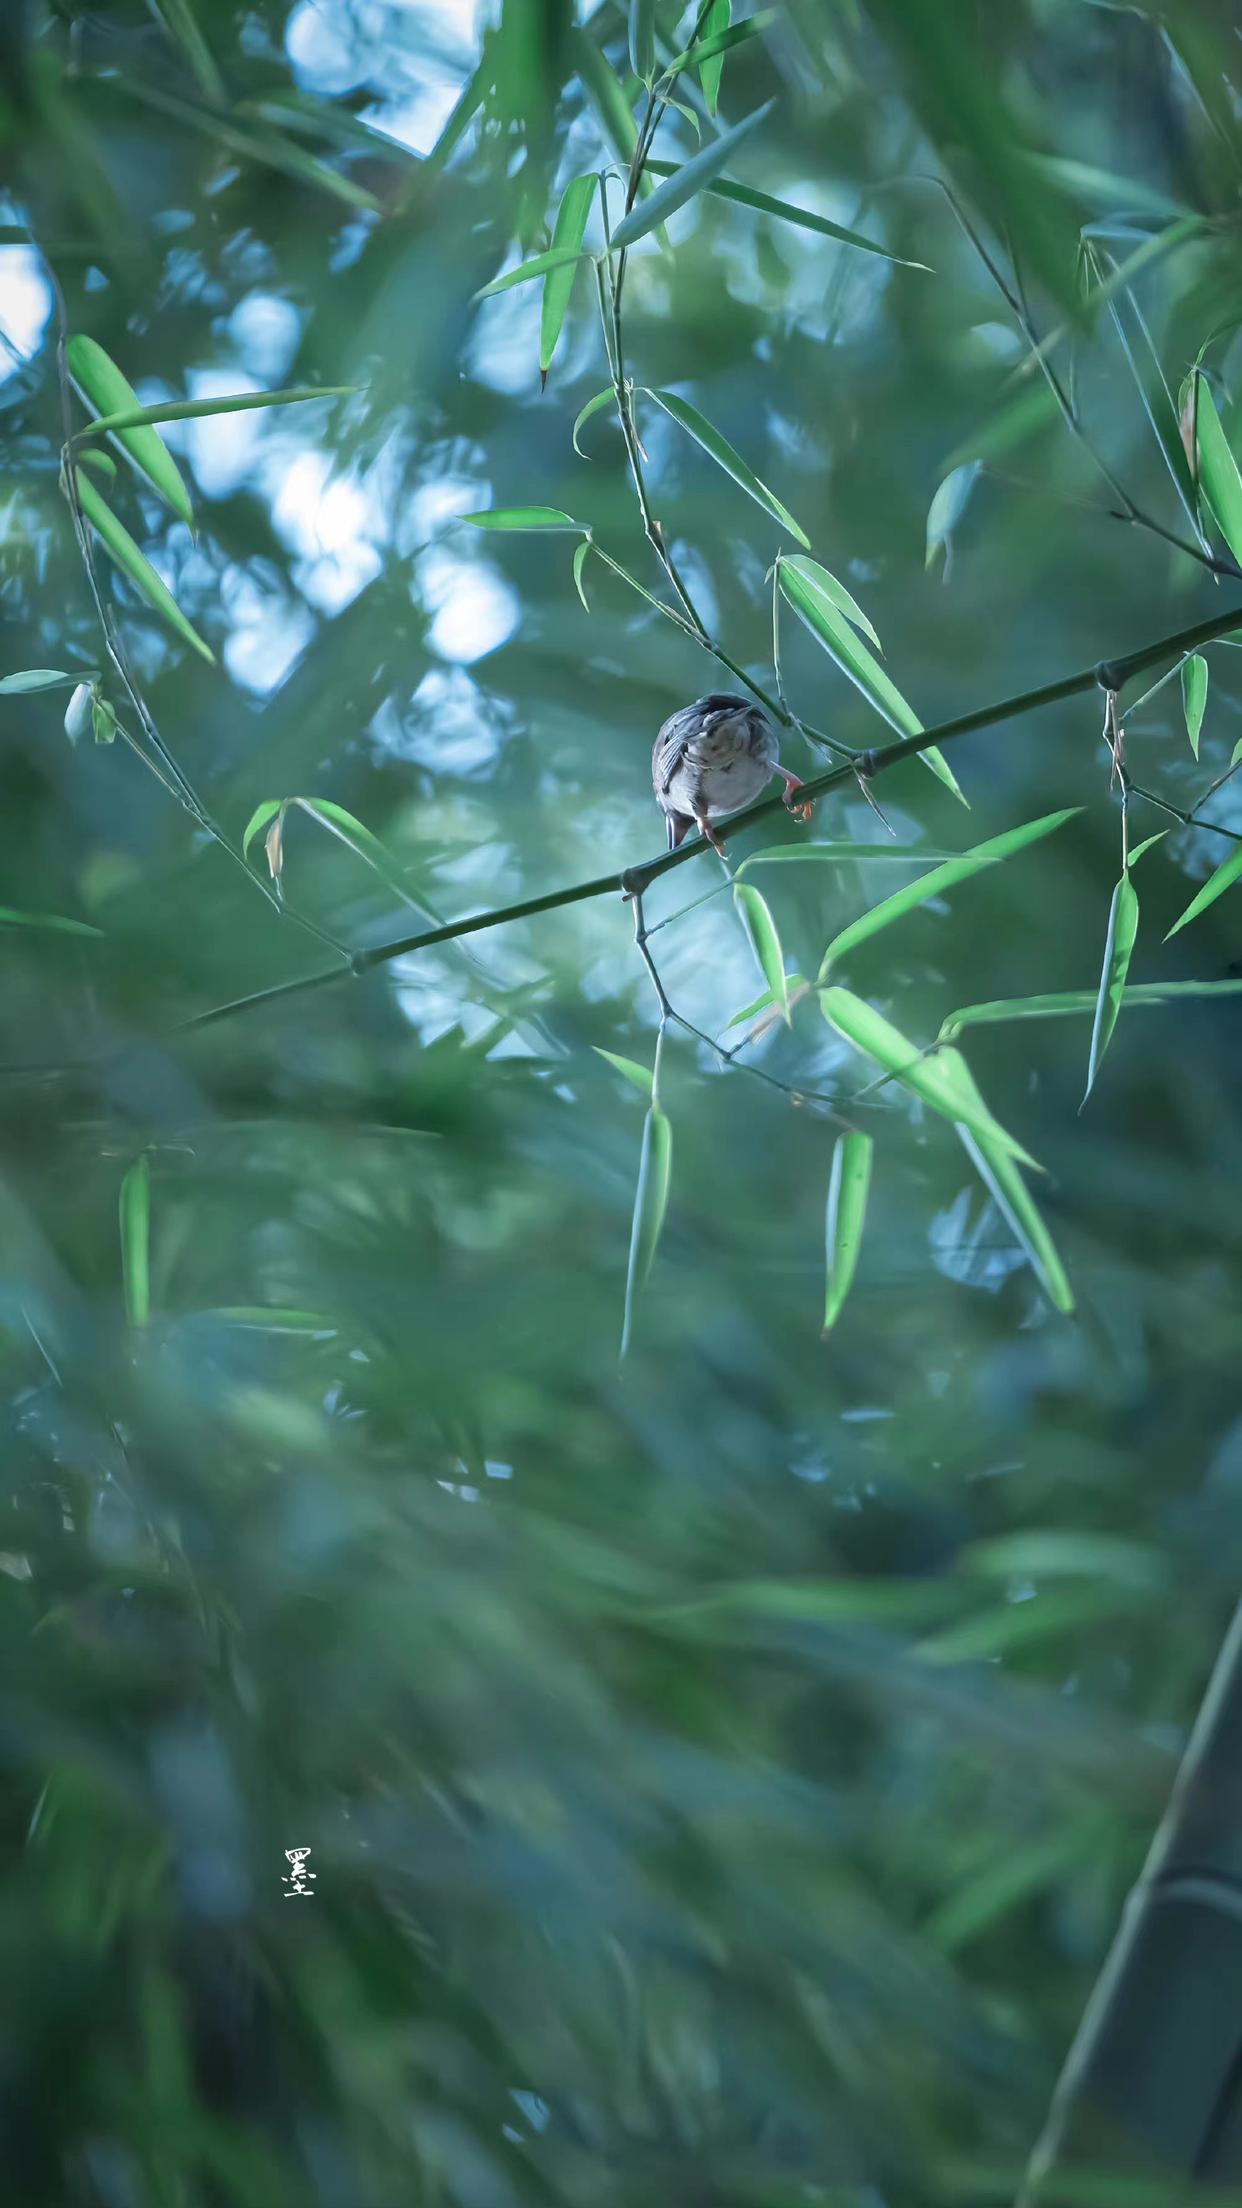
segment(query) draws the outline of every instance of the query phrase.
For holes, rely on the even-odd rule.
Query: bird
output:
[[[773,776],[779,774],[785,782],[785,801],[797,818],[810,819],[811,804],[793,802],[792,793],[802,788],[801,779],[780,765],[778,734],[760,708],[745,698],[729,694],[710,694],[668,716],[658,732],[653,748],[652,774],[655,797],[666,817],[669,850],[675,850],[692,828],[697,828],[722,856],[724,847],[711,826],[712,821],[741,809],[757,798]]]

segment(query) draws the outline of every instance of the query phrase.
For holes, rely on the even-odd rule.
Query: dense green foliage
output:
[[[1242,51],[1225,4],[802,0],[760,11],[561,0],[30,0],[3,23],[0,399],[9,457],[4,508],[0,1400],[5,2172],[20,2208],[481,2208],[1003,2200],[1011,2195],[1174,1770],[1239,1581],[1238,915],[1242,480],[1235,465]],[[662,865],[650,742],[676,706],[752,683],[785,719],[784,763],[824,785],[809,827],[769,806],[729,836],[733,891],[698,840]],[[309,1847],[314,1896],[290,1912],[286,1849]],[[453,922],[529,902],[529,915],[456,935]]]

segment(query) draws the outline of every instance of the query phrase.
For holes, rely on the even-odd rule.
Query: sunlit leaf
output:
[[[584,538],[575,549],[573,561],[573,578],[576,590],[585,612],[590,613],[590,608],[585,591],[583,577],[586,561],[592,549],[592,544],[590,538]]]
[[[572,438],[574,448],[582,458],[590,458],[583,451],[578,441],[579,432],[590,418],[603,409],[615,403],[615,394],[611,386],[598,393],[583,406],[573,423]]]
[[[592,1046],[596,1053],[619,1072],[645,1095],[650,1097],[653,1089],[653,1076],[650,1070],[637,1062],[597,1046]]]
[[[673,214],[720,175],[740,143],[765,121],[776,102],[769,101],[718,138],[710,141],[702,150],[659,185],[641,207],[636,206],[625,216],[612,233],[612,246],[618,250],[628,249]]]
[[[211,664],[215,663],[213,653],[180,609],[172,595],[123,525],[106,504],[93,483],[78,469],[76,475],[78,498],[84,516],[98,535],[112,558],[123,570],[152,607],[190,647]]]
[[[542,304],[539,363],[542,376],[546,376],[565,321],[578,264],[573,259],[554,267],[546,275]],[[552,249],[580,255],[586,224],[597,185],[597,178],[592,174],[575,177],[567,185],[559,206],[553,234]]]
[[[703,187],[710,194],[873,255],[897,265],[931,273],[926,264],[903,258],[862,234],[832,221],[828,218],[729,179],[718,178]],[[645,165],[655,174],[671,180],[682,173],[681,165],[653,158]]]
[[[28,929],[38,931],[63,933],[94,938],[103,938],[104,930],[72,918],[53,914],[23,911],[0,905],[0,926]]]
[[[664,1110],[653,1104],[646,1114],[633,1215],[621,1350],[622,1358],[627,1354],[631,1341],[636,1301],[648,1278],[662,1232],[669,1199],[672,1159],[672,1126]]]
[[[698,409],[685,399],[663,390],[647,389],[646,394],[716,461],[717,465],[782,527],[786,529],[805,547],[810,540],[782,503],[754,473],[732,446]]]
[[[1210,386],[1200,372],[1193,376],[1193,405],[1196,428],[1200,481],[1211,510],[1235,560],[1242,564],[1242,477],[1220,421]]]
[[[1004,1153],[1039,1170],[1035,1162],[979,1102],[977,1089],[961,1080],[956,1053],[921,1051],[872,1006],[845,989],[835,985],[819,990],[820,1005],[828,1022],[852,1044],[952,1122],[965,1124],[974,1134],[997,1144]]]
[[[1082,808],[1066,808],[995,836],[943,863],[917,881],[908,884],[853,920],[829,942],[820,965],[818,980],[824,981],[831,965],[860,944],[926,902],[941,895],[982,868],[1001,862],[1054,832],[1069,819],[1074,817]]]
[[[150,1169],[148,1157],[144,1154],[126,1172],[121,1185],[119,1200],[119,1218],[122,1270],[127,1320],[132,1328],[146,1327],[150,1317]]]
[[[474,294],[476,300],[490,297],[531,281],[573,268],[585,257],[581,246],[557,245],[535,256],[511,270],[494,279]],[[588,178],[576,182],[592,182]]]
[[[245,411],[298,404],[353,395],[362,387],[355,385],[335,386],[302,386],[271,392],[242,392],[218,395],[200,400],[177,399],[146,406],[137,405],[93,420],[85,425],[79,436],[121,432],[140,425],[204,418]],[[83,453],[79,456],[82,461],[100,457]]]
[[[780,589],[801,620],[870,703],[898,733],[908,738],[923,733],[922,723],[823,588],[804,573],[800,564],[783,559],[779,568]],[[955,796],[966,802],[954,775],[935,747],[917,754]]]
[[[654,72],[655,55],[654,30],[655,0],[629,0],[628,17],[628,44],[631,66],[638,77],[645,83],[650,82]]]
[[[781,555],[781,563],[789,566],[805,581],[810,589],[822,593],[851,623],[868,637],[878,651],[882,650],[879,636],[868,617],[839,579],[814,559],[801,554]]]
[[[46,669],[31,669],[0,678],[0,695],[17,695],[28,694],[68,685],[78,685],[81,679],[78,675],[58,670]]]
[[[1204,883],[1163,940],[1168,941],[1211,905],[1242,876],[1242,844],[1239,844]]]
[[[1199,743],[1207,696],[1209,677],[1208,664],[1201,654],[1196,653],[1183,663],[1181,674],[1181,680],[1184,714],[1190,746],[1196,759],[1199,755]]]
[[[839,1135],[834,1147],[826,1212],[826,1250],[827,1270],[823,1334],[827,1334],[837,1321],[854,1278],[862,1240],[874,1152],[874,1139],[859,1130],[849,1130]]]
[[[67,364],[74,382],[99,419],[92,426],[98,432],[100,419],[140,415],[144,412],[133,388],[107,353],[92,338],[77,333],[69,339],[66,349]],[[194,519],[190,497],[175,462],[155,428],[130,421],[130,426],[115,426],[116,438],[136,466],[175,513],[192,528]]]
[[[952,470],[940,483],[933,497],[926,521],[925,567],[930,570],[941,550],[946,553],[946,564],[952,534],[964,512],[983,463],[976,459]]]
[[[585,528],[561,510],[540,506],[529,506],[486,510],[461,516],[461,520],[479,529],[508,532],[537,531],[554,531],[585,534]]]
[[[765,900],[757,888],[739,881],[734,888],[734,901],[745,926],[758,963],[774,1002],[778,1004],[787,1023],[789,1016],[789,1001],[783,954],[775,921]]]
[[[956,1130],[978,1174],[1017,1239],[1054,1308],[1069,1317],[1076,1305],[1068,1276],[1039,1210],[1012,1155],[985,1134],[959,1120]],[[943,1051],[964,1093],[971,1096],[980,1112],[987,1112],[970,1069],[957,1050]]]
[[[994,1000],[960,1008],[942,1022],[938,1040],[949,1043],[967,1026],[1011,1023],[1095,1014],[1100,996],[1098,989],[1039,994],[1011,1000]],[[1127,985],[1121,994],[1125,1010],[1164,1007],[1182,1000],[1242,994],[1242,979],[1214,981],[1188,981]]]
[[[1121,1009],[1125,984],[1139,923],[1139,904],[1128,867],[1115,887],[1110,906],[1096,1012],[1089,1052],[1089,1060],[1084,1103],[1090,1094]]]

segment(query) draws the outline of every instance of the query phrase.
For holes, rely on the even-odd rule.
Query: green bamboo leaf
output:
[[[702,150],[659,185],[641,207],[635,206],[612,233],[612,246],[618,250],[626,250],[666,220],[722,173],[735,149],[770,115],[775,102],[769,101],[720,137],[709,142]]]
[[[985,420],[965,436],[941,464],[946,474],[971,461],[989,462],[997,459],[1060,418],[1060,409],[1049,383],[1041,381],[1037,386],[1022,385]]]
[[[111,744],[115,739],[118,724],[115,713],[105,697],[96,691],[91,698],[91,724],[94,741],[99,744]]]
[[[946,554],[946,577],[952,533],[964,513],[982,465],[977,459],[954,469],[942,479],[933,497],[927,516],[926,531],[925,567],[930,571],[940,551]]]
[[[287,140],[278,131],[240,128],[234,121],[213,109],[207,110],[135,77],[131,72],[118,70],[97,80],[105,86],[213,139],[218,146],[324,191],[353,210],[377,214],[384,212],[381,203],[373,193]]]
[[[1087,1081],[1083,1104],[1089,1097],[1119,1014],[1128,970],[1139,924],[1139,902],[1127,868],[1115,888],[1111,902],[1096,1013],[1090,1045]]]
[[[58,687],[79,685],[81,678],[76,674],[50,669],[34,669],[12,674],[0,679],[0,695],[15,695],[28,694]]]
[[[591,205],[597,186],[597,176],[591,174],[571,178],[561,199],[554,227],[552,250],[572,253],[575,257],[549,270],[545,280],[542,305],[539,361],[541,377],[545,379],[566,317]]]
[[[672,1126],[664,1110],[653,1104],[646,1114],[633,1217],[625,1301],[621,1354],[624,1358],[630,1346],[636,1301],[648,1278],[660,1239],[668,1206],[672,1161]]]
[[[1066,1271],[1040,1213],[1012,1156],[987,1137],[959,1120],[956,1131],[985,1186],[1016,1237],[1054,1308],[1069,1317],[1076,1306]],[[987,1111],[966,1061],[955,1050],[944,1052],[964,1093],[971,1097],[980,1113]]]
[[[749,884],[738,882],[734,890],[734,901],[747,932],[758,963],[774,1002],[778,1004],[787,1025],[789,1020],[789,1000],[783,953],[776,925],[769,907],[759,891]]]
[[[234,102],[231,114],[242,120],[253,119],[281,130],[289,129],[323,139],[345,151],[357,150],[372,158],[380,157],[416,173],[424,166],[423,160],[406,145],[362,117],[316,95],[291,86],[270,89],[260,97]]]
[[[832,986],[819,990],[821,1008],[828,1023],[857,1048],[950,1121],[963,1123],[977,1136],[997,1144],[1003,1152],[1039,1170],[1036,1162],[977,1101],[977,1093],[962,1084],[955,1059],[942,1051],[934,1053],[922,1052],[876,1009],[841,986]]]
[[[148,1324],[150,1315],[150,1169],[148,1157],[144,1154],[127,1170],[121,1185],[119,1200],[119,1220],[123,1282],[127,1319],[131,1327],[140,1328]]]
[[[827,1205],[826,1226],[827,1271],[823,1335],[827,1335],[838,1319],[854,1277],[862,1241],[874,1151],[873,1138],[857,1130],[850,1130],[839,1135],[834,1146]]]
[[[962,854],[938,847],[854,842],[849,840],[784,844],[764,848],[747,856],[736,869],[735,880],[743,877],[750,867],[761,864],[813,862],[839,864],[857,861],[919,865],[955,860]]]
[[[191,1314],[195,1324],[211,1323],[283,1335],[332,1335],[340,1331],[337,1322],[321,1314],[294,1308],[271,1306],[240,1306],[205,1309]]]
[[[561,245],[544,251],[481,287],[473,296],[476,301],[499,294],[517,286],[565,269],[586,257],[580,247]]]
[[[493,81],[494,63],[490,53],[486,53],[464,88],[450,114],[438,139],[422,164],[422,173],[429,174],[444,166],[475,115],[481,107]]]
[[[374,869],[404,902],[412,902],[402,880],[396,862],[383,844],[357,817],[340,805],[326,799],[295,796],[287,801],[321,823]]]
[[[586,535],[585,526],[575,521],[561,510],[538,506],[486,510],[461,516],[462,521],[482,530],[513,532],[532,531],[556,531]]]
[[[260,803],[252,814],[244,832],[243,841],[243,857],[248,858],[250,846],[256,835],[264,831],[280,810],[283,800],[271,800]]]
[[[1166,934],[1165,941],[1169,940],[1212,904],[1242,876],[1242,844],[1239,844],[1202,886],[1175,924]]]
[[[730,1028],[773,1007],[779,999],[769,987],[750,1003],[732,1015],[726,1023],[726,1027]],[[801,997],[809,991],[810,985],[802,975],[794,971],[784,977],[784,997],[790,1008]]]
[[[1126,862],[1127,867],[1132,870],[1142,856],[1164,838],[1170,832],[1166,829],[1156,831],[1130,850]]]
[[[93,447],[80,445],[78,440],[88,432],[83,431],[77,433],[71,442],[77,450],[77,455],[82,465],[89,467],[111,484],[115,481],[118,473],[117,466],[111,455]]]
[[[1134,281],[1139,274],[1182,244],[1208,231],[1207,218],[1196,214],[1189,214],[1145,240],[1126,260],[1114,266],[1107,277],[1086,293],[1081,302],[1082,317],[1089,320],[1107,303]],[[1057,345],[1067,336],[1074,325],[1066,320],[1053,329],[1030,351],[1018,372],[1023,378],[1031,375],[1044,364]]]
[[[649,1098],[653,1092],[653,1076],[650,1070],[637,1062],[604,1049],[599,1046],[592,1046],[596,1054],[610,1064],[645,1095]]]
[[[717,112],[725,49],[722,35],[730,29],[731,0],[712,0],[703,20],[697,58],[700,85],[709,114],[714,118]],[[691,55],[687,54],[672,65],[674,70],[691,64]],[[748,35],[754,35],[750,23],[736,27]]]
[[[1195,423],[1201,484],[1216,521],[1234,559],[1242,563],[1242,478],[1219,418],[1210,386],[1197,370],[1192,379],[1192,406]]]
[[[583,574],[587,558],[592,549],[591,538],[585,538],[575,549],[573,564],[573,578],[576,590],[585,612],[589,615],[590,609],[583,582]]]
[[[1075,1883],[1073,1891],[1081,1890],[1080,1881],[1103,1859],[1106,1835],[1100,1819],[1079,1816],[1070,1824],[1018,1846],[1003,1845],[986,1868],[977,1869],[933,1913],[924,1926],[924,1936],[938,1949],[951,1955],[1050,1890]]]
[[[243,411],[290,405],[354,395],[362,386],[304,386],[269,392],[241,392],[197,400],[171,400],[145,407],[137,405],[88,422],[76,436],[82,437],[123,431],[148,424],[204,418]],[[82,453],[83,461],[101,456]]]
[[[906,737],[922,734],[922,723],[822,588],[816,586],[793,560],[782,559],[779,569],[780,589],[801,620],[870,703],[898,733]],[[967,803],[957,781],[937,748],[917,754],[962,803]]]
[[[76,478],[79,503],[83,514],[100,538],[113,560],[124,570],[147,601],[196,652],[211,664],[215,664],[214,654],[182,612],[169,591],[123,525],[107,506],[94,484],[78,468]]]
[[[0,926],[24,928],[102,939],[104,931],[94,926],[72,918],[46,913],[32,913],[0,905]]]
[[[708,194],[740,205],[878,257],[895,265],[931,273],[927,264],[905,259],[872,240],[821,215],[728,179],[716,179],[704,187]],[[681,165],[653,158],[645,166],[656,175],[670,179],[682,174]]]
[[[599,48],[583,29],[571,33],[580,81],[596,113],[604,134],[627,169],[637,143],[638,130],[631,106],[619,81]]]
[[[1146,184],[1080,161],[1021,148],[1016,150],[1014,158],[1040,179],[1065,195],[1094,209],[1127,211],[1177,219],[1192,213],[1184,205]]]
[[[65,713],[63,725],[65,734],[71,744],[77,744],[89,729],[93,731],[96,690],[93,682],[81,682],[74,690]]]
[[[1182,665],[1181,680],[1184,712],[1189,742],[1196,761],[1199,755],[1199,743],[1207,696],[1209,675],[1207,662],[1201,654],[1195,653]]]
[[[871,622],[842,583],[816,560],[801,554],[780,555],[782,564],[787,564],[803,579],[811,590],[821,592],[853,626],[861,630],[875,646],[877,651],[882,651],[879,636]]]
[[[611,385],[595,395],[580,411],[574,422],[572,433],[572,442],[575,450],[585,459],[590,458],[582,449],[578,441],[578,434],[588,420],[601,410],[614,402],[615,394]]]
[[[942,1043],[954,1040],[966,1026],[1015,1023],[1096,1013],[1100,992],[1096,989],[1041,994],[1013,1000],[993,1000],[961,1008],[948,1016],[942,1024],[938,1039]],[[1121,997],[1126,1010],[1161,1007],[1185,999],[1242,994],[1242,979],[1217,981],[1190,981],[1126,985]]]
[[[1208,549],[1200,524],[1197,486],[1182,433],[1178,410],[1165,379],[1159,356],[1133,291],[1127,288],[1109,302],[1109,312],[1149,423],[1186,516],[1203,549]],[[1145,369],[1137,356],[1141,347],[1149,364]]]
[[[70,337],[66,349],[67,364],[75,385],[98,417],[144,413],[135,391],[107,353],[91,338],[80,334]],[[156,430],[152,426],[134,424],[116,431],[118,442],[172,510],[193,529],[194,515],[188,492],[173,458]]]
[[[802,546],[809,546],[809,540],[800,526],[780,501],[754,473],[719,431],[689,402],[669,392],[644,387],[647,395],[666,413],[759,505],[783,528],[788,529]]]
[[[1077,807],[1062,809],[987,840],[935,867],[932,872],[907,885],[853,920],[830,941],[824,953],[817,979],[822,984],[833,962],[924,903],[944,893],[979,870],[1010,857],[1052,833],[1082,810]]]
[[[628,23],[628,43],[631,66],[635,74],[646,84],[650,83],[654,73],[655,57],[654,30],[654,0],[629,0]]]
[[[200,26],[188,0],[152,0],[152,5],[162,19],[172,38],[180,47],[196,77],[200,88],[207,99],[220,106],[225,105],[227,96],[222,78]]]

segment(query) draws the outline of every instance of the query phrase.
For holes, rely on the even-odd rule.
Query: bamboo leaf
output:
[[[783,528],[788,529],[801,545],[809,547],[810,540],[783,504],[754,473],[731,445],[695,406],[674,394],[661,390],[647,389],[646,394],[667,414],[759,505]]]
[[[372,192],[287,140],[276,131],[239,128],[233,120],[212,109],[205,109],[148,83],[140,82],[132,73],[117,70],[97,81],[189,128],[203,133],[229,152],[257,162],[324,191],[353,210],[381,214],[381,203]]]
[[[74,690],[64,716],[64,731],[71,744],[77,744],[89,729],[93,729],[95,697],[94,683],[82,682]]]
[[[128,1323],[134,1328],[146,1327],[150,1317],[150,1169],[148,1157],[144,1154],[127,1170],[121,1185],[119,1200],[119,1220],[123,1284]]]
[[[704,187],[708,194],[740,205],[878,257],[896,265],[932,274],[927,264],[905,259],[872,240],[819,214],[728,179],[718,178]],[[654,174],[670,179],[682,174],[681,165],[653,158],[645,166]]]
[[[701,89],[710,115],[714,118],[717,112],[725,49],[722,35],[730,29],[731,0],[711,0],[711,4],[703,20],[701,37],[698,43],[697,64]],[[673,63],[674,70],[690,63],[692,54]],[[751,22],[737,27],[747,35],[754,35]]]
[[[1015,159],[1040,179],[1062,193],[1093,208],[1131,211],[1166,218],[1181,218],[1192,212],[1180,203],[1145,183],[1121,176],[1085,162],[1026,149],[1017,149]]]
[[[780,589],[801,620],[870,703],[899,734],[907,737],[922,734],[922,723],[824,590],[813,582],[792,559],[782,559],[779,569]],[[962,803],[966,802],[958,783],[937,748],[917,754]]]
[[[1108,275],[1085,295],[1081,302],[1082,317],[1090,319],[1143,271],[1192,238],[1207,233],[1207,219],[1197,214],[1189,214],[1144,241],[1127,259],[1113,267]],[[1072,324],[1067,320],[1054,328],[1030,351],[1018,372],[1021,377],[1029,376],[1044,364],[1057,345],[1069,334]]]
[[[98,416],[143,414],[143,409],[131,385],[107,353],[92,338],[79,334],[70,337],[65,351],[69,371],[80,392]],[[194,524],[193,510],[186,486],[172,457],[156,429],[146,424],[133,423],[116,431],[118,442],[168,505],[192,529]]]
[[[538,506],[486,510],[461,516],[462,521],[482,530],[512,532],[535,531],[555,531],[586,535],[585,526],[575,521],[561,510]]]
[[[749,854],[736,869],[735,879],[739,879],[753,866],[763,864],[812,862],[839,864],[858,861],[920,865],[958,859],[962,854],[935,847],[855,842],[849,840],[784,844],[765,848]]]
[[[119,432],[143,425],[211,417],[237,412],[303,403],[354,395],[362,387],[357,385],[340,386],[302,386],[271,392],[241,392],[197,400],[171,400],[145,407],[137,405],[90,421],[76,434],[80,437]],[[83,461],[100,457],[83,453]]]
[[[1039,1170],[1035,1162],[978,1101],[977,1092],[963,1085],[955,1054],[922,1052],[872,1006],[840,986],[830,986],[819,991],[821,1008],[828,1023],[857,1048],[950,1121],[967,1125],[972,1133],[998,1145],[1003,1152]]]
[[[987,462],[997,459],[1059,418],[1060,410],[1051,386],[1041,381],[1037,386],[1022,385],[986,419],[963,438],[941,464],[946,474],[971,461]]]
[[[54,914],[26,912],[0,905],[0,926],[26,928],[38,931],[56,932],[100,939],[105,935],[103,930],[79,920]]]
[[[593,39],[582,28],[572,34],[580,81],[595,111],[605,135],[624,165],[628,167],[637,143],[638,131],[631,106],[615,74]]]
[[[244,832],[242,849],[244,857],[248,858],[250,846],[256,835],[262,832],[280,811],[283,800],[271,800],[260,803],[253,812]]]
[[[1041,994],[1013,1000],[994,1000],[968,1006],[951,1013],[942,1024],[938,1038],[942,1043],[954,1040],[966,1026],[1009,1023],[1094,1014],[1100,997],[1098,989]],[[1242,979],[1215,981],[1189,981],[1127,985],[1121,994],[1126,1010],[1162,1007],[1180,1000],[1242,994]]]
[[[1242,564],[1242,478],[1219,418],[1210,386],[1200,372],[1195,371],[1192,380],[1192,407],[1195,421],[1200,478],[1203,490],[1219,528],[1235,560]]]
[[[15,673],[0,679],[0,695],[20,695],[34,693],[58,687],[80,685],[80,678],[77,674],[51,669],[33,669]]]
[[[588,420],[604,408],[614,402],[615,394],[611,386],[594,395],[580,411],[573,424],[572,439],[574,448],[584,460],[590,458],[582,449],[578,441],[578,434]]]
[[[816,560],[800,554],[781,555],[782,564],[788,564],[814,590],[821,592],[853,626],[861,630],[875,646],[877,651],[882,651],[879,636],[869,619],[842,583]]]
[[[1183,706],[1188,736],[1193,755],[1197,761],[1199,754],[1199,743],[1208,689],[1209,674],[1207,662],[1201,654],[1196,653],[1183,663],[1181,674]]]
[[[779,1005],[785,1022],[789,1022],[789,1000],[783,953],[775,922],[766,901],[758,890],[749,884],[738,882],[734,889],[734,903],[741,917],[773,1002]]]
[[[237,1306],[206,1309],[193,1313],[193,1323],[204,1324],[211,1323],[276,1334],[326,1336],[339,1332],[338,1322],[321,1314],[295,1308],[272,1306]]]
[[[1235,849],[1217,868],[1196,894],[1180,917],[1166,934],[1165,941],[1169,940],[1211,905],[1242,876],[1242,843]]]
[[[563,262],[549,271],[545,279],[542,305],[539,361],[541,376],[545,378],[566,318],[592,200],[597,187],[595,174],[571,178],[561,199],[554,227],[552,250],[573,254],[576,258]]]
[[[1115,888],[1111,902],[1095,1018],[1090,1046],[1087,1081],[1083,1104],[1089,1096],[1120,1012],[1125,983],[1139,924],[1139,902],[1127,868]]]
[[[584,588],[583,575],[586,561],[592,548],[591,538],[584,538],[575,549],[573,561],[573,578],[576,590],[585,612],[589,615],[590,609]]]
[[[725,1024],[728,1029],[772,1008],[777,1000],[770,988],[764,990],[756,999],[731,1016]],[[797,972],[785,976],[785,993],[791,1010],[795,1001],[805,995],[810,989],[810,984]]]
[[[928,513],[926,527],[925,567],[930,570],[941,550],[946,553],[946,576],[948,572],[948,557],[952,533],[964,513],[982,465],[977,458],[954,469],[942,479],[933,497]]]
[[[653,1104],[646,1114],[633,1216],[626,1290],[621,1356],[626,1356],[630,1345],[636,1301],[648,1278],[660,1239],[667,1210],[671,1178],[672,1156],[672,1127],[665,1111]]]
[[[476,301],[496,295],[515,287],[564,269],[585,257],[581,248],[561,245],[546,250],[481,287],[473,296]]]
[[[987,1136],[959,1121],[956,1130],[971,1160],[997,1206],[1008,1223],[1053,1306],[1065,1316],[1071,1315],[1076,1305],[1068,1277],[1047,1228],[1013,1157]],[[942,1054],[949,1062],[964,1093],[972,1097],[979,1111],[987,1112],[966,1061],[954,1050]]]
[[[922,904],[941,895],[982,868],[1001,862],[1050,834],[1079,812],[1082,808],[1066,808],[1004,832],[939,865],[917,881],[908,884],[852,921],[829,942],[819,968],[818,981],[823,983],[833,962]]]
[[[628,23],[628,41],[631,66],[635,74],[646,84],[650,83],[654,73],[655,57],[654,30],[654,0],[629,0]]]
[[[657,186],[641,207],[635,206],[614,230],[611,243],[616,250],[627,250],[663,222],[721,174],[736,148],[767,118],[775,102],[769,101],[720,137],[711,141],[695,156]]]
[[[215,664],[214,654],[182,612],[172,595],[123,525],[108,507],[92,482],[78,468],[76,475],[78,498],[84,516],[98,535],[112,558],[127,574],[140,592],[176,633],[210,664]]]
[[[395,861],[384,845],[357,817],[340,805],[326,799],[298,796],[287,800],[318,821],[373,867],[403,901],[411,902]]]
[[[637,1062],[604,1049],[599,1046],[592,1046],[596,1053],[617,1070],[646,1096],[650,1097],[653,1092],[653,1076],[650,1070]]]
[[[173,40],[179,45],[196,77],[200,88],[207,99],[222,106],[226,103],[226,92],[221,76],[189,0],[152,0],[153,6],[163,20]]]
[[[874,1152],[873,1138],[857,1130],[850,1130],[838,1136],[834,1149],[827,1204],[826,1227],[827,1272],[823,1334],[827,1335],[838,1319],[854,1277],[863,1235]]]

